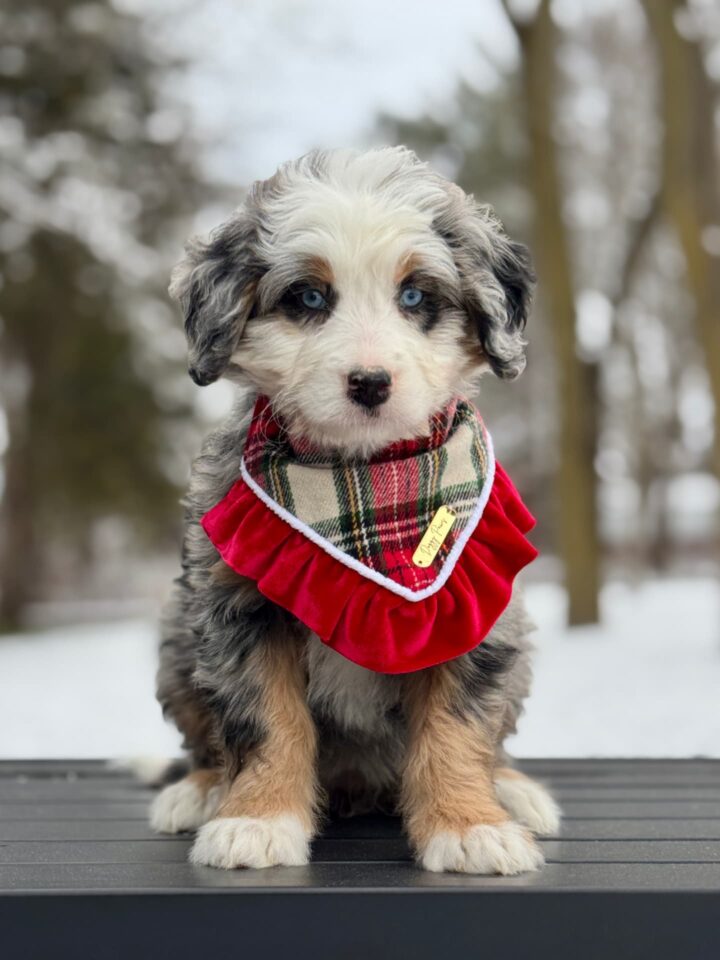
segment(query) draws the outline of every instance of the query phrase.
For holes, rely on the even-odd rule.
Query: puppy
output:
[[[417,859],[427,870],[511,874],[538,869],[543,859],[532,834],[552,834],[558,828],[559,810],[546,790],[509,766],[502,742],[514,730],[530,681],[528,634],[531,629],[517,590],[481,644],[471,637],[464,653],[425,669],[378,673],[344,657],[223,559],[200,522],[236,484],[256,396],[265,397],[289,438],[342,462],[367,464],[391,445],[427,436],[434,419],[456,397],[471,394],[484,371],[512,380],[525,368],[523,332],[534,282],[526,249],[508,239],[493,214],[402,147],[364,151],[311,152],[253,187],[242,206],[206,240],[193,240],[172,278],[171,293],[182,306],[189,348],[189,373],[200,386],[224,377],[244,388],[228,421],[207,438],[195,463],[187,499],[182,571],[164,619],[158,679],[158,701],[183,735],[193,769],[185,779],[162,790],[152,807],[152,826],[163,833],[198,829],[191,861],[222,868],[304,864],[323,809],[353,813],[379,808],[399,810]]]

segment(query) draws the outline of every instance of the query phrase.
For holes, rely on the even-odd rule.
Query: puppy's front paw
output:
[[[497,797],[500,803],[513,819],[527,827],[534,833],[543,836],[554,836],[560,831],[561,809],[547,790],[540,784],[526,777],[509,777],[499,776],[495,783]]]
[[[476,874],[494,874],[511,875],[538,870],[544,862],[542,853],[526,829],[511,821],[497,825],[477,824],[462,834],[450,831],[435,834],[421,851],[420,860],[425,869],[436,872],[449,871]]]
[[[179,832],[195,830],[210,819],[216,810],[220,796],[220,786],[215,786],[208,789],[198,786],[190,777],[163,788],[150,807],[150,825],[155,832],[174,834]]]
[[[270,818],[259,818],[243,817],[214,819],[200,829],[190,853],[190,861],[195,864],[230,869],[242,867],[263,868],[275,865],[303,865],[308,862],[310,837],[297,815],[287,814]]]

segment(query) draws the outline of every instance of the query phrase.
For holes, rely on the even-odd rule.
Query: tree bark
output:
[[[5,486],[0,517],[0,632],[19,629],[22,625],[22,614],[28,603],[34,596],[38,573],[37,564],[37,554],[32,506],[32,493],[28,486],[28,480],[32,473],[28,468],[27,459],[30,454],[30,448],[20,414],[13,418],[12,410],[6,408],[10,430],[10,444],[4,458]]]
[[[542,1],[533,20],[524,21],[511,17],[521,43],[524,96],[531,155],[531,183],[535,212],[535,250],[541,294],[547,304],[554,334],[558,382],[559,464],[557,480],[557,501],[559,545],[568,596],[568,620],[571,625],[594,623],[599,619],[600,551],[596,497],[596,475],[594,465],[597,437],[597,408],[596,371],[593,365],[583,362],[577,353],[575,299],[567,229],[563,217],[557,146],[553,137],[556,33],[548,0]]]
[[[684,254],[688,286],[694,298],[696,330],[703,352],[715,409],[713,469],[720,480],[720,263],[702,246],[703,227],[720,224],[720,200],[719,167],[714,131],[714,115],[717,98],[713,85],[705,69],[700,44],[681,35],[676,26],[676,14],[686,6],[681,0],[658,3],[653,0],[642,1],[657,46],[660,69],[660,112],[664,128],[661,196],[664,215],[675,231]]]

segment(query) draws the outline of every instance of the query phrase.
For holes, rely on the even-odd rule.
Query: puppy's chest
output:
[[[314,634],[309,637],[306,654],[308,681],[307,693],[309,706],[315,715],[332,723],[343,732],[373,737],[382,737],[388,734],[391,726],[393,713],[401,701],[402,679],[370,671],[351,662],[325,645]]]

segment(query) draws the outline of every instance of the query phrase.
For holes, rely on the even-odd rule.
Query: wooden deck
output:
[[[191,838],[159,838],[150,832],[145,818],[151,791],[95,762],[0,762],[0,956],[3,960],[139,958],[314,958],[413,958],[476,957],[485,960],[537,958],[712,960],[720,957],[720,761],[535,760],[521,767],[551,785],[565,812],[562,838],[542,840],[548,865],[538,874],[514,878],[482,878],[428,874],[414,866],[396,820],[362,818],[331,824],[314,846],[313,862],[308,867],[226,872],[191,866],[185,861]]]

